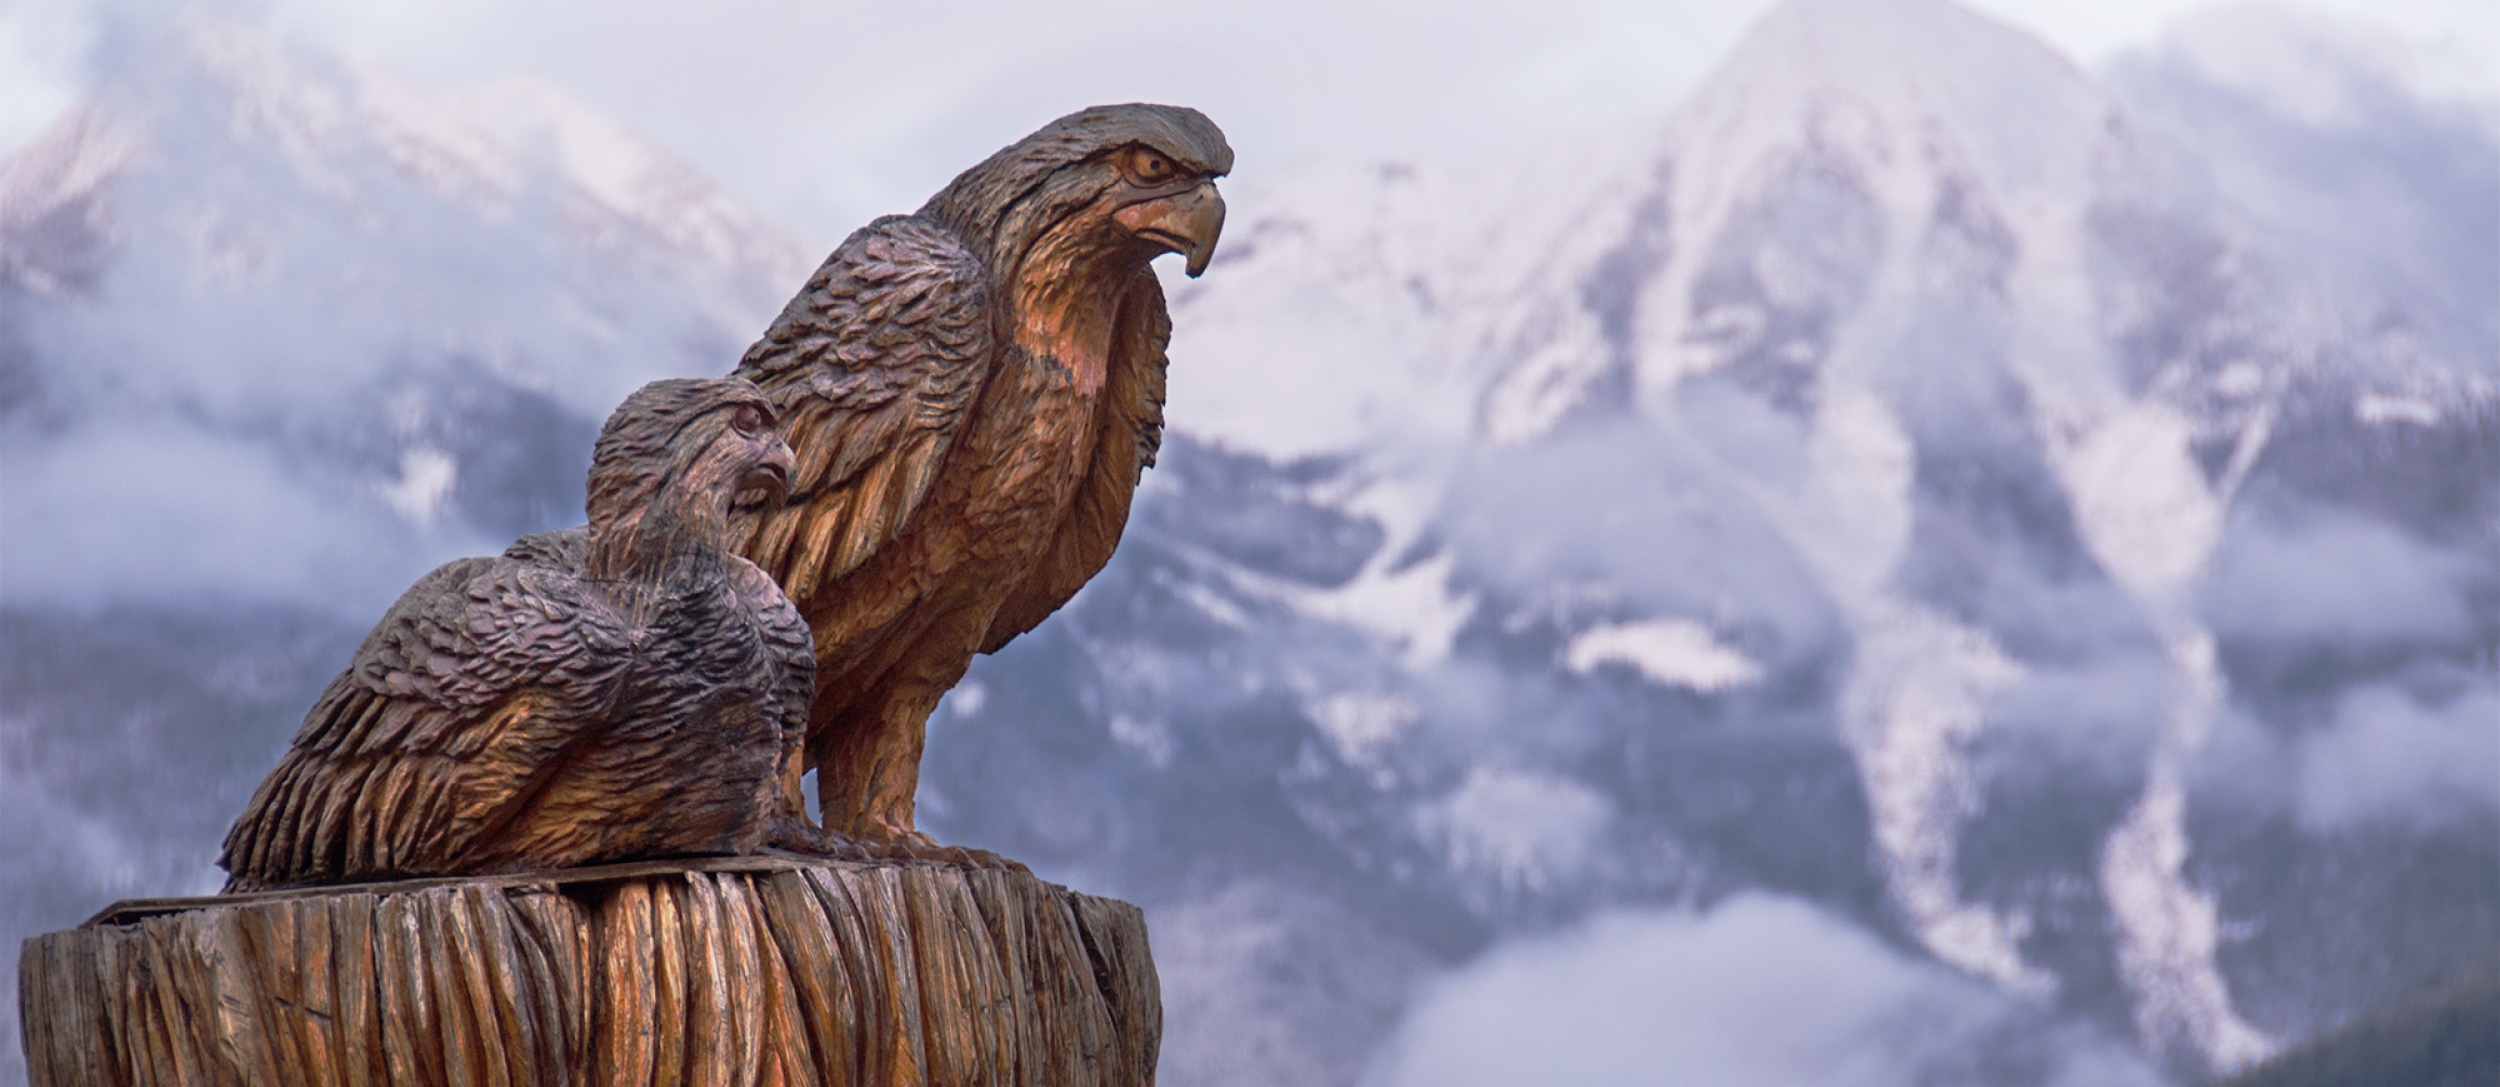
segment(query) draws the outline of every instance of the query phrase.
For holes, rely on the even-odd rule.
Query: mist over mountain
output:
[[[2095,77],[2021,34],[1941,0],[1793,0],[1770,13],[1692,96],[1651,122],[1462,173],[1423,163],[1330,164],[1227,181],[1235,220],[1205,279],[1173,283],[1172,436],[1112,564],[1064,613],[977,666],[932,719],[922,825],[1148,908],[1167,1002],[1163,1079],[1171,1084],[1645,1082],[1664,1066],[1741,1082],[2084,1084],[2188,1082],[2332,1029],[2500,947],[2500,255],[2500,131],[2479,108],[2426,100],[2299,22],[2233,8]],[[224,826],[373,616],[429,564],[577,519],[591,434],[614,400],[652,376],[723,372],[807,271],[809,257],[664,152],[542,89],[507,87],[446,103],[230,23],[198,18],[133,47],[79,110],[0,169],[0,805],[12,828],[0,917],[18,935],[66,925],[119,895],[205,893]]]
[[[438,104],[382,75],[293,49],[233,23],[196,14],[123,50],[91,99],[0,170],[0,229],[7,239],[0,296],[0,411],[12,460],[9,599],[84,598],[108,581],[132,597],[225,591],[370,615],[406,584],[405,572],[578,514],[589,439],[613,403],[641,382],[735,352],[808,261],[769,227],[664,152],[541,91],[511,87],[469,103]],[[119,516],[99,518],[97,484],[110,480]]]

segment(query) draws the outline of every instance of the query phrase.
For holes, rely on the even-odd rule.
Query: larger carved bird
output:
[[[227,890],[552,868],[656,856],[751,852],[768,843],[815,850],[826,844],[782,788],[806,719],[815,670],[805,625],[774,581],[727,550],[731,502],[742,489],[782,487],[792,460],[766,396],[748,382],[734,379],[657,381],[629,397],[604,427],[593,454],[586,527],[524,538],[500,557],[454,560],[421,579],[400,598],[312,709],[282,759],[233,826],[219,862],[231,874]]]
[[[1169,318],[1151,260],[1179,252],[1193,277],[1209,264],[1225,211],[1212,179],[1229,172],[1233,155],[1218,127],[1194,110],[1149,104],[1097,107],[1063,117],[958,176],[915,214],[877,219],[836,249],[735,369],[770,394],[797,457],[789,507],[747,517],[741,551],[782,583],[811,626],[819,665],[802,764],[816,768],[825,828],[904,854],[991,863],[995,857],[942,847],[914,828],[913,808],[927,716],[978,653],[994,651],[1059,608],[1108,560],[1123,530],[1134,488],[1159,447]]]

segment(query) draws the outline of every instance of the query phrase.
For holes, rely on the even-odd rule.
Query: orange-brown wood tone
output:
[[[779,580],[805,617],[815,640],[817,683],[800,765],[817,770],[824,826],[903,855],[1003,864],[985,853],[940,847],[912,825],[926,717],[978,653],[995,650],[1059,608],[1108,560],[1125,526],[1132,492],[1159,445],[1169,320],[1151,260],[1178,251],[1194,276],[1208,265],[1224,215],[1213,179],[1231,168],[1231,152],[1216,126],[1192,109],[1134,104],[1090,109],[1062,118],[957,177],[914,215],[883,218],[852,235],[825,262],[736,369],[771,395],[797,457],[788,508],[749,511],[738,524],[742,553]]]
[[[967,1084],[1136,1087],[1152,1083],[1161,1030],[1160,998],[1141,913],[1127,904],[1075,894],[1022,873],[933,865],[754,857],[686,862],[645,862],[532,876],[483,877],[120,903],[81,927],[26,940],[19,963],[23,1042],[35,1087],[133,1087],[162,1084],[693,1085],[884,1087]]]
[[[751,853],[768,843],[803,849],[833,847],[807,823],[782,786],[802,734],[815,668],[803,622],[771,578],[726,550],[731,499],[744,489],[772,490],[786,481],[792,454],[775,432],[769,403],[754,385],[735,379],[657,381],[625,400],[600,437],[590,478],[590,525],[523,539],[502,556],[459,560],[437,569],[405,593],[322,697],[229,833],[222,858],[233,890],[469,873],[540,870],[656,856]]]

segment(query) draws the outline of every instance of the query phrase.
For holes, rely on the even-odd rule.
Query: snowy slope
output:
[[[2500,142],[2392,91],[2322,122],[2176,48],[2095,77],[2022,35],[1941,0],[1794,0],[1771,13],[1693,96],[1649,122],[1466,173],[1428,163],[1244,165],[1226,241],[1203,280],[1176,280],[1170,440],[1114,562],[1065,613],[976,668],[934,719],[920,809],[926,826],[1150,909],[1168,1004],[1167,1083],[1498,1082],[1506,1066],[1628,1076],[1669,1062],[1820,1082],[2149,1083],[2237,1063],[2421,985],[2465,949],[2500,949],[2500,472],[2500,338],[2456,300],[2500,294],[2500,273],[2434,231],[2297,232],[2281,224],[2362,175],[2397,207],[2500,206]],[[446,104],[227,24],[195,22],[0,173],[0,555],[0,806],[30,833],[0,909],[19,930],[68,923],[106,897],[202,887],[215,836],[364,623],[426,564],[576,516],[591,426],[648,376],[720,371],[807,268],[770,229],[662,151],[537,87],[494,87]],[[2350,133],[2408,119],[2419,139],[2386,156]],[[1678,1009],[1680,1029],[1647,1031],[1620,1009]],[[1779,1009],[1781,1031],[1736,1029],[1753,1008]]]
[[[2293,564],[2251,575],[2242,553],[2272,551],[2277,506],[2320,517],[2356,497],[2303,478],[2336,459],[2448,476],[2446,517],[2368,519],[2394,559],[2463,594],[2440,643],[2468,693],[2416,695],[2434,746],[2491,741],[2454,714],[2490,696],[2494,337],[2409,335],[2456,324],[2437,296],[2361,293],[2307,245],[2232,201],[2166,115],[2149,123],[2045,46],[1939,0],[1798,0],[1771,13],[1655,135],[1630,133],[1602,148],[1533,153],[1516,173],[1458,179],[1404,166],[1320,172],[1279,185],[1222,271],[1180,301],[1181,342],[1211,365],[1175,372],[1175,422],[1232,446],[1278,455],[1352,451],[1347,502],[1422,548],[1389,547],[1328,602],[1367,600],[1366,625],[1426,645],[1458,614],[1519,627],[1540,607],[1566,644],[1555,663],[1577,675],[1617,659],[1656,686],[1718,691],[1683,676],[1724,638],[1810,643],[1830,632],[1770,612],[1723,550],[1696,563],[1673,544],[1603,553],[1552,540],[1513,560],[1521,536],[1655,532],[1766,538],[1810,584],[1851,648],[1828,704],[1857,771],[1890,913],[1930,955],[2014,992],[2050,996],[2109,972],[2148,1046],[2226,1068],[2268,1051],[2273,1036],[2239,1012],[2220,957],[2233,924],[2190,868],[2195,854],[2188,781],[2213,763],[2213,731],[2260,721],[2283,678],[2229,675],[2252,624],[2215,590],[2330,596]],[[1962,862],[1963,845],[2039,802],[2006,794],[2057,768],[1992,769],[2009,757],[2081,762],[2101,820],[2072,862],[2013,881]],[[1500,542],[1470,552],[1482,489],[1517,471],[1535,478]],[[2096,967],[2051,966],[2099,927],[2110,937]],[[2449,924],[2491,940],[2487,906],[2451,901]],[[2422,239],[2395,234],[2373,259],[2403,265]],[[2489,296],[2493,276],[2467,265],[2452,288]],[[1560,452],[1600,431],[1609,447],[1580,458]],[[2489,206],[2493,181],[2465,168],[2466,184]],[[1429,434],[1437,453],[1417,457],[1407,427]]]
[[[717,369],[807,263],[781,236],[665,153],[538,91],[469,104],[496,124],[482,127],[381,74],[302,54],[232,22],[195,14],[126,62],[131,69],[0,169],[1,398],[14,473],[5,528],[12,600],[44,599],[107,578],[153,592],[242,579],[239,590],[319,600],[350,590],[359,613],[425,556],[462,552],[577,509],[587,431],[625,391],[656,375]],[[122,478],[115,522],[106,527],[92,479]],[[398,556],[372,581],[358,575],[376,553]],[[190,538],[195,553],[167,555],[153,539]]]

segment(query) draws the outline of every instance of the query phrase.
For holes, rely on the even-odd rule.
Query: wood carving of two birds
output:
[[[1179,252],[1193,277],[1208,266],[1225,213],[1214,183],[1233,158],[1219,129],[1194,109],[1124,104],[1063,117],[958,176],[914,214],[877,219],[837,247],[726,380],[655,383],[628,399],[603,431],[593,465],[588,525],[522,539],[501,557],[449,563],[408,590],[321,699],[226,841],[230,889],[563,867],[643,857],[784,849],[1013,865],[986,852],[942,846],[914,827],[913,808],[927,717],[977,654],[996,650],[1058,609],[1109,560],[1160,440],[1169,315],[1150,261]],[[817,771],[821,825],[802,812],[801,778]]]

